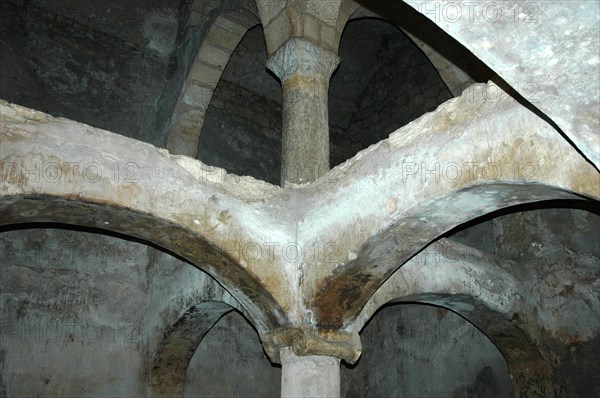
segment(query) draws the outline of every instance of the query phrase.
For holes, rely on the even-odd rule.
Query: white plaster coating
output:
[[[351,226],[353,244],[342,249],[357,252],[368,238],[388,228],[427,205],[434,206],[427,211],[427,218],[442,229],[440,221],[455,218],[469,208],[481,214],[494,210],[500,202],[509,203],[511,185],[504,185],[500,192],[498,185],[492,190],[483,188],[488,184],[514,184],[515,189],[528,184],[578,191],[573,185],[583,171],[591,179],[587,196],[599,197],[597,172],[582,159],[568,143],[546,123],[508,97],[493,103],[472,101],[466,92],[463,97],[443,103],[435,112],[427,114],[391,134],[390,138],[368,148],[301,191],[306,207],[298,226],[299,242],[308,247],[316,241],[340,240],[340,231],[348,231],[345,226]],[[406,161],[431,168],[436,164],[444,165],[448,163],[489,165],[498,164],[504,169],[499,178],[488,178],[480,172],[468,174],[466,169],[460,182],[428,175],[422,170],[413,175],[406,172]],[[531,160],[535,161],[536,174],[532,182],[518,178],[508,169]],[[330,264],[321,264],[316,279],[305,278],[307,290],[322,277],[331,274],[332,265],[345,262],[345,258],[335,258]],[[398,197],[397,212],[390,215],[387,210],[388,197]],[[558,157],[564,160],[560,169],[553,166],[552,160]],[[323,189],[331,192],[326,196],[318,195]],[[506,144],[511,142],[519,145],[517,150]],[[556,197],[567,197],[569,193],[557,193]],[[460,186],[473,190],[457,192]],[[441,198],[449,192],[453,192],[452,197]]]
[[[481,4],[463,2],[464,9],[474,6],[473,18],[462,18],[457,21],[450,21],[437,15],[423,11],[427,6],[421,2],[406,2],[412,7],[419,11],[472,52],[511,85],[531,83],[539,87],[536,106],[554,121],[596,167],[600,168],[600,105],[600,83],[597,66],[588,62],[598,55],[600,47],[597,32],[600,8],[587,1],[569,1],[547,3],[499,2],[494,5],[504,17],[492,24],[483,13],[485,9]],[[548,68],[547,58],[535,53],[539,48],[545,54],[554,53],[561,64],[561,68]],[[515,4],[527,10],[527,18],[513,19]],[[430,6],[442,8],[457,2],[450,0],[437,0]],[[565,36],[564,31],[572,31],[572,21],[577,21],[577,31]],[[573,115],[572,109],[576,109],[578,116]],[[557,37],[565,38],[558,41]],[[535,36],[530,35],[535,31]]]

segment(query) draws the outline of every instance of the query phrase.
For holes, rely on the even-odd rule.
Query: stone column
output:
[[[299,38],[291,38],[267,61],[267,67],[277,75],[282,82],[283,96],[282,160],[282,186],[288,183],[303,184],[314,180],[329,170],[328,90],[331,75],[339,63],[339,57],[332,52],[324,49],[305,39]]]
[[[306,356],[297,356],[293,351],[291,347],[285,347],[280,350],[280,355],[282,368],[281,397],[287,398],[288,397],[320,397],[335,398],[340,397],[340,359],[332,357],[312,355]]]

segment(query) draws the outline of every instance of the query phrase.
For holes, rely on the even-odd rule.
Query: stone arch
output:
[[[253,2],[241,2],[225,8],[212,24],[190,68],[173,112],[167,134],[167,148],[172,154],[185,155],[195,158],[197,154],[199,138],[206,111],[211,101],[212,95],[233,52],[249,29],[259,24]]]
[[[163,335],[164,337],[153,356],[151,364],[151,389],[153,397],[183,397],[186,370],[196,349],[208,331],[226,314],[235,309],[224,302],[212,301],[205,301],[187,309],[173,324],[168,326]]]
[[[422,32],[412,32],[410,28],[415,28],[414,24],[408,27],[403,26],[406,21],[389,18],[358,4],[355,10],[348,18],[348,22],[361,19],[377,19],[390,22],[396,26],[414,42],[421,50],[437,70],[440,76],[450,91],[455,97],[460,96],[465,89],[478,81],[488,81],[493,75],[488,67],[463,48],[456,47],[456,42],[451,43],[447,34],[443,30],[432,31],[428,37]],[[452,58],[450,48],[459,54]],[[426,23],[431,23],[425,20]]]
[[[215,89],[205,114],[199,140],[197,158],[205,163],[223,168],[236,175],[253,177],[280,186],[281,153],[282,103],[282,90],[278,81],[266,69],[267,56],[262,25],[257,25],[248,30],[233,53]]]
[[[186,373],[184,396],[188,397],[205,396],[279,396],[280,392],[281,367],[275,365],[269,360],[256,331],[243,314],[237,311],[231,311],[222,317],[204,337],[196,349],[189,363]],[[248,368],[255,369],[255,373],[251,375],[246,374]],[[228,380],[224,384],[221,380]]]
[[[326,232],[319,236],[320,241],[346,242],[322,265],[308,290],[314,292],[316,297],[314,308],[319,323],[324,326],[342,326],[358,313],[370,295],[393,271],[434,239],[458,225],[489,212],[518,204],[553,199],[575,198],[581,196],[598,200],[598,172],[550,126],[508,96],[496,101],[473,99],[466,93],[458,100],[446,102],[435,113],[427,114],[394,133],[387,139],[358,154],[355,162],[349,161],[333,170],[310,188],[318,190],[334,177],[339,188],[329,203],[335,203],[337,208],[352,209],[355,216],[349,221],[346,212],[336,214],[327,203],[314,202],[315,211],[311,213]],[[468,177],[463,173],[443,176],[443,167],[455,166],[494,164],[494,170],[505,169],[503,177],[499,178],[501,172],[486,176],[483,170]],[[510,169],[521,168],[528,164],[536,169],[535,177],[506,173]],[[558,170],[553,164],[557,157],[565,160]],[[370,197],[371,192],[386,192],[379,198]],[[317,244],[309,235],[307,246]],[[387,185],[384,181],[389,178],[394,183]],[[460,114],[467,117],[460,122]]]
[[[352,368],[352,373],[359,371],[366,386],[357,396],[365,396],[365,390],[377,396],[382,395],[382,390],[387,390],[386,396],[494,396],[513,397],[514,389],[508,364],[504,355],[498,347],[478,325],[446,306],[429,304],[416,296],[387,303],[379,309],[359,333],[364,350],[356,368]],[[446,380],[440,386],[439,380]],[[379,368],[376,364],[386,364]],[[430,294],[430,300],[435,298]]]
[[[462,298],[470,297],[469,302],[477,297],[478,306],[483,305],[488,309],[503,314],[511,314],[511,308],[517,305],[520,295],[519,285],[516,277],[495,262],[489,262],[484,254],[475,249],[446,239],[443,239],[432,244],[415,256],[388,278],[380,288],[371,296],[358,317],[348,327],[354,331],[359,331],[378,309],[390,302],[401,298],[408,302],[418,294],[420,302],[444,306],[464,314],[475,311],[476,307],[469,303],[462,303]],[[429,297],[428,293],[439,295]]]
[[[543,347],[540,343],[541,328],[532,326],[536,320],[530,319],[525,322],[508,319],[505,314],[496,312],[481,304],[481,302],[469,296],[459,296],[452,294],[418,294],[400,298],[396,303],[408,303],[429,304],[433,302],[435,306],[449,310],[457,314],[480,330],[496,347],[505,359],[511,378],[514,395],[520,397],[552,397],[559,396],[560,387],[555,383],[553,364],[553,354],[547,347]],[[477,314],[467,313],[460,309],[466,303],[477,310]]]
[[[128,138],[18,107],[2,105],[1,111],[6,122],[3,136],[2,183],[0,194],[0,223],[4,225],[34,222],[56,222],[108,230],[147,241],[183,257],[219,281],[248,311],[256,328],[262,333],[287,321],[282,306],[264,284],[280,271],[270,266],[272,259],[265,256],[248,260],[238,249],[247,243],[278,241],[255,231],[249,233],[243,216],[228,206],[244,197],[243,183],[228,181],[226,174],[214,175],[199,162],[183,157],[171,157],[167,152]],[[197,196],[189,196],[189,190],[196,192]],[[263,184],[267,191],[273,188]]]
[[[331,165],[335,166],[352,157],[359,151],[388,137],[390,133],[416,119],[425,113],[432,111],[453,96],[436,68],[429,59],[407,34],[395,24],[383,18],[361,18],[350,20],[346,25],[341,39],[339,52],[340,64],[330,81],[329,95],[330,159]]]
[[[528,293],[521,285],[517,277],[500,265],[502,260],[493,258],[473,248],[447,240],[440,240],[425,249],[392,275],[373,295],[355,322],[349,326],[351,330],[359,331],[378,309],[389,303],[415,302],[435,305],[455,312],[486,334],[501,352],[508,364],[516,396],[553,396],[558,389],[553,380],[553,354],[550,348],[541,343],[543,329],[539,324],[534,306],[523,299]]]

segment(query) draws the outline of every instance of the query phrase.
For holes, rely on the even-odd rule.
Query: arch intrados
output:
[[[493,344],[502,356],[508,368],[511,378],[514,394],[518,395],[519,390],[530,384],[535,385],[541,378],[545,388],[552,389],[552,371],[546,355],[539,349],[540,345],[534,343],[537,337],[530,334],[527,329],[507,318],[506,315],[489,308],[485,303],[469,295],[455,295],[435,293],[421,293],[410,295],[392,300],[381,306],[361,329],[360,334],[364,329],[379,312],[388,307],[398,305],[425,305],[445,309],[459,316],[473,326]],[[463,304],[468,303],[473,306],[476,312],[464,313],[451,304],[443,304],[458,297]],[[515,343],[520,347],[518,358],[514,350]],[[523,366],[523,354],[527,360],[527,365]],[[535,369],[532,373],[528,367]]]
[[[457,227],[479,217],[512,206],[549,200],[572,199],[580,197],[587,197],[585,193],[574,193],[563,188],[536,183],[522,184],[514,183],[474,185],[454,191],[447,192],[443,195],[419,204],[412,209],[407,209],[404,216],[399,218],[391,225],[363,243],[352,265],[337,268],[326,283],[322,285],[313,306],[320,323],[324,325],[347,325],[353,321],[371,297],[393,273],[433,242]],[[482,199],[476,203],[472,201],[472,208],[461,208],[460,219],[446,219],[443,215],[439,215],[440,206],[453,201],[460,202],[460,196],[485,195],[489,189],[502,189],[502,195],[486,203]],[[398,262],[393,265],[382,265],[377,261],[386,253],[379,253],[378,243],[388,241],[404,244],[398,254],[394,253],[392,257],[398,255]],[[428,218],[428,222],[425,226],[420,220],[423,216]],[[435,224],[437,228],[430,228],[428,224]],[[408,238],[399,242],[399,236]]]
[[[251,318],[251,323],[259,330],[268,330],[279,325],[286,316],[269,292],[264,289],[258,280],[254,279],[240,264],[206,237],[197,234],[181,225],[130,209],[109,204],[95,203],[76,198],[68,198],[45,195],[8,195],[0,198],[0,232],[6,229],[34,223],[58,223],[64,226],[90,228],[119,236],[131,240],[137,240],[154,245],[194,265],[215,279],[240,302]]]
[[[207,333],[218,323],[220,319],[228,313],[237,310],[226,303],[219,301],[203,301],[189,308],[176,320],[163,331],[164,338],[160,341],[156,350],[152,357],[150,370],[151,374],[150,378],[153,397],[163,397],[183,396],[187,371],[192,358]]]
[[[440,236],[438,239],[444,238],[448,238],[453,234],[475,225],[483,223],[502,216],[523,212],[550,209],[561,209],[582,210],[600,216],[600,200],[593,198],[583,197],[580,199],[566,199],[546,200],[520,204],[504,208],[488,213],[465,222],[457,226]]]

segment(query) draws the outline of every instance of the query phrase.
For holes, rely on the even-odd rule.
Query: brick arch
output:
[[[199,139],[206,112],[212,98],[213,93],[232,54],[248,30],[260,23],[251,7],[245,3],[240,3],[234,8],[225,8],[212,24],[191,66],[172,115],[167,134],[167,148],[172,154],[185,155],[196,159]],[[201,2],[206,0],[197,0]]]

